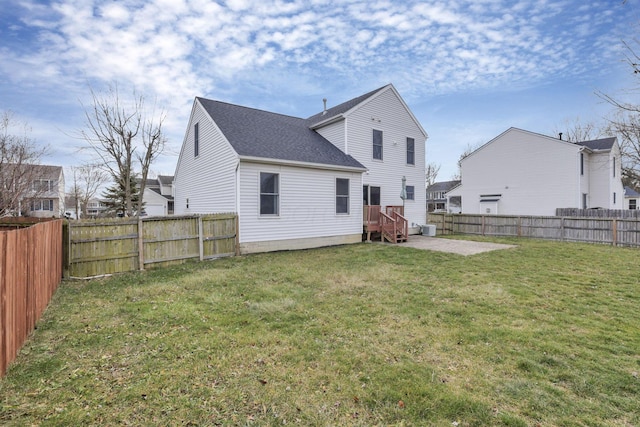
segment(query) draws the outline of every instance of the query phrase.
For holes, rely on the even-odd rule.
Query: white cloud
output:
[[[16,86],[47,89],[53,80],[57,92],[86,92],[87,82],[99,84],[118,81],[156,95],[176,112],[173,116],[186,116],[194,96],[234,95],[241,87],[279,94],[284,97],[302,92],[327,92],[327,85],[355,94],[392,81],[408,98],[495,88],[530,86],[555,76],[580,76],[593,71],[604,73],[607,65],[620,55],[614,47],[628,24],[623,13],[607,2],[588,3],[577,0],[450,0],[369,1],[365,0],[127,0],[121,1],[51,0],[51,4],[11,0],[21,11],[21,18],[6,26],[8,31],[21,35],[27,33],[32,39],[9,46],[6,38],[0,41],[0,77]],[[177,140],[185,125],[176,118],[175,130]]]

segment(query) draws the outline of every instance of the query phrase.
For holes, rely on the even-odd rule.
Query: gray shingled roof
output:
[[[639,193],[632,188],[627,186],[625,186],[624,189],[624,196],[627,197],[635,198],[640,197],[640,193]]]
[[[159,182],[163,185],[172,185],[174,178],[174,177],[172,174],[171,176],[165,175],[158,175],[157,178]]]
[[[272,159],[366,169],[362,164],[339,149],[319,134],[309,128],[308,122],[304,119],[298,118],[198,97],[197,99],[214,121],[239,155],[259,158]]]
[[[616,140],[616,137],[608,137],[608,138],[579,142],[575,143],[578,145],[582,145],[592,150],[611,150]]]
[[[326,112],[321,112],[312,116],[307,119],[309,128],[319,123],[344,113],[367,99],[383,89],[390,85],[386,85],[382,87],[374,90],[365,94],[342,103],[326,110]]]
[[[453,180],[451,181],[447,181],[437,182],[429,186],[426,190],[427,192],[431,192],[448,191],[459,184],[460,184],[461,180]]]

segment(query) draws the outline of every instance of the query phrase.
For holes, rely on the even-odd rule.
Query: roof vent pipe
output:
[[[324,106],[323,113],[321,114],[325,115],[327,111],[327,98],[323,98],[323,102]]]
[[[562,140],[562,136],[563,134],[561,131],[559,134],[559,139]]]

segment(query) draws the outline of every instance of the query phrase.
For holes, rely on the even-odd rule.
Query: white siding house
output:
[[[402,176],[415,188],[413,200],[404,201],[410,222],[418,224],[425,222],[424,168],[424,144],[427,136],[391,84],[305,119],[287,116],[202,98],[195,99],[174,178],[175,214],[236,212],[239,216],[239,239],[241,253],[323,246],[361,241],[363,229],[363,187],[374,184],[380,187],[381,203],[401,205]],[[379,128],[383,133],[383,160],[373,160],[373,128]],[[407,165],[407,137],[413,138],[412,164]]]
[[[21,167],[31,169],[30,173],[23,175],[32,179],[30,191],[26,192],[22,208],[24,215],[35,217],[64,217],[65,209],[64,203],[65,199],[65,182],[63,170],[62,166],[40,165],[21,165]]]
[[[424,190],[425,148],[427,134],[396,90],[391,84],[380,89],[311,117],[317,123],[312,127],[318,132],[346,153],[351,155],[366,167],[367,171],[363,177],[363,196],[365,204],[387,206],[404,206],[404,215],[407,219],[412,233],[418,233],[420,225],[426,223],[426,195]],[[404,201],[401,197],[403,176],[408,190],[408,197]],[[377,133],[379,141],[374,142]]]
[[[165,216],[173,214],[174,209],[173,206],[174,205],[172,192],[173,176],[160,175],[154,179],[147,179],[143,196],[144,208],[144,213],[148,216]]]
[[[623,209],[636,210],[640,209],[640,194],[631,187],[624,187],[625,200],[624,204]]]
[[[556,208],[590,208],[623,209],[623,190],[621,179],[620,153],[616,138],[609,138],[573,143],[515,128],[511,128],[479,148],[461,161],[461,184],[449,192],[448,197],[461,196],[462,213],[517,215],[555,215]]]

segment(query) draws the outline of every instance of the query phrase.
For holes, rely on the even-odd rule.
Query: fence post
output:
[[[70,274],[71,249],[70,240],[71,225],[69,220],[64,220],[62,227],[62,265],[62,273],[64,278],[68,278]]]
[[[200,261],[204,261],[204,247],[203,226],[203,219],[201,215],[197,216],[198,222],[198,231],[199,257]]]
[[[481,218],[481,233],[483,237],[485,234],[485,217],[484,214]]]
[[[139,261],[139,270],[142,271],[144,270],[144,252],[143,229],[143,223],[142,219],[139,215],[138,218],[138,247],[139,257],[138,255]]]
[[[613,246],[617,246],[617,221],[614,217],[614,219],[612,219],[612,244]]]
[[[518,237],[521,237],[522,235],[522,217],[518,216],[517,234]]]
[[[566,218],[562,217],[560,219],[560,240],[563,241],[565,240],[564,225],[565,219]]]

